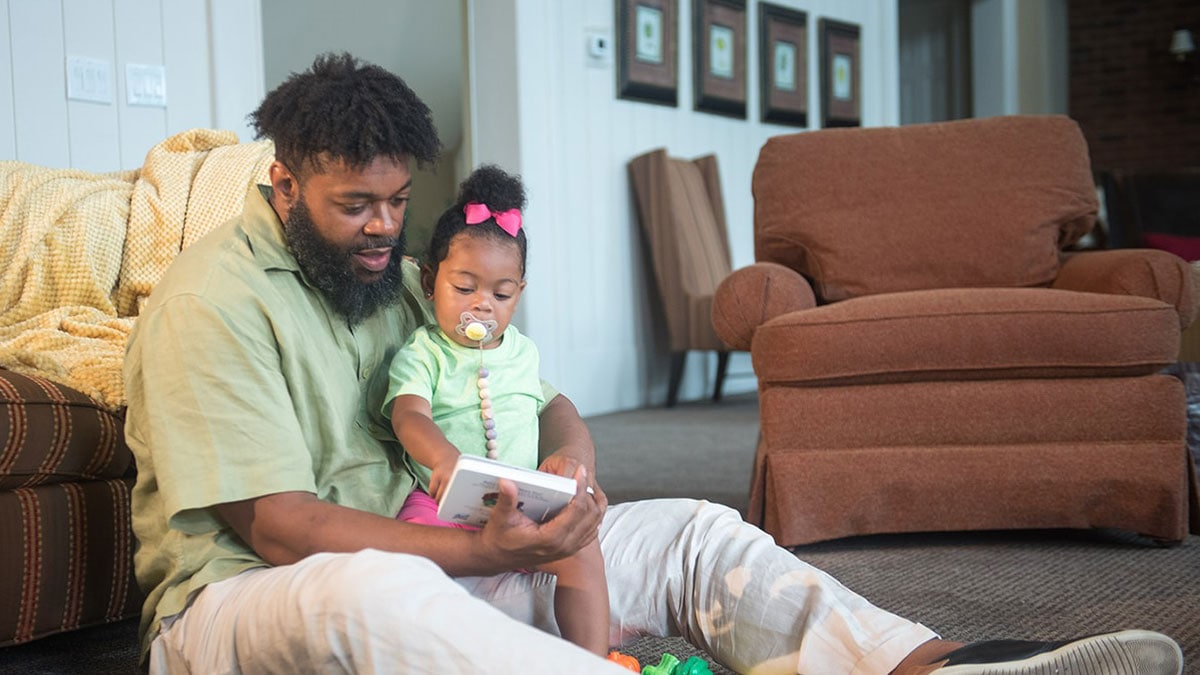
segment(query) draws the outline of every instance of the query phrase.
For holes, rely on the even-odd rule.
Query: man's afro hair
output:
[[[351,168],[361,169],[382,155],[397,161],[415,159],[418,167],[435,162],[442,148],[429,109],[398,76],[378,66],[360,61],[347,53],[319,55],[308,71],[293,74],[269,94],[249,117],[258,137],[274,140],[276,156],[293,171],[301,171],[306,162],[321,171],[321,155],[342,160]]]

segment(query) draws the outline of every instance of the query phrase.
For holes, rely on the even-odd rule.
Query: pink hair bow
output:
[[[474,225],[484,222],[490,218],[494,218],[498,226],[511,236],[516,237],[522,225],[522,219],[520,211],[516,208],[498,212],[492,211],[487,205],[476,202],[470,202],[464,206],[465,220],[468,225]]]

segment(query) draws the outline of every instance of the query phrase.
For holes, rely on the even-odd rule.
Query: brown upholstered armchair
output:
[[[1019,116],[890,128],[825,130],[771,138],[761,151],[753,178],[756,264],[734,272],[717,290],[713,318],[718,334],[733,347],[749,349],[759,382],[761,430],[751,489],[749,515],[785,546],[869,533],[1037,528],[1120,528],[1169,542],[1200,530],[1195,471],[1185,444],[1185,395],[1179,379],[1160,373],[1177,355],[1181,330],[1197,313],[1187,265],[1169,252],[1145,250],[1063,252],[1093,226],[1097,205],[1085,140],[1075,122],[1061,116]]]
[[[690,160],[669,157],[663,148],[633,158],[628,167],[643,237],[653,270],[667,329],[671,358],[667,407],[675,406],[687,351],[693,350],[717,351],[718,358],[713,400],[720,400],[730,350],[714,331],[711,319],[713,297],[718,285],[732,270],[716,155],[708,155]]]

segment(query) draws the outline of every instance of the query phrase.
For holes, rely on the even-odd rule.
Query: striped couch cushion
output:
[[[0,646],[19,643],[50,634],[133,616],[141,608],[132,568],[133,538],[130,526],[130,493],[134,480],[133,461],[123,439],[121,415],[107,411],[81,393],[53,382],[0,369],[0,526]]]

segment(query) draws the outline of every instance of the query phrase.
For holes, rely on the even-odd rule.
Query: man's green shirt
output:
[[[404,292],[401,301],[352,327],[305,277],[287,247],[279,219],[268,202],[268,188],[251,187],[242,214],[182,252],[155,289],[130,338],[124,371],[129,403],[125,434],[137,461],[138,477],[133,496],[133,527],[140,544],[134,560],[138,579],[147,596],[142,619],[143,649],[147,648],[162,619],[184,610],[189,596],[205,585],[266,564],[217,516],[213,505],[287,491],[307,491],[326,501],[391,517],[396,514],[413,485],[390,427],[379,413],[387,387],[387,371],[392,355],[413,329],[433,319],[420,292],[417,267],[409,260],[404,263]]]

